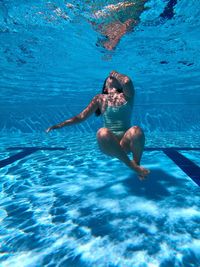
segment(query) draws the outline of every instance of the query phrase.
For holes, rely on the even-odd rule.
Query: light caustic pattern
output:
[[[136,175],[119,161],[102,154],[99,150],[94,136],[90,134],[70,135],[63,136],[59,133],[53,133],[48,136],[44,135],[20,135],[1,137],[1,142],[4,148],[11,147],[6,156],[12,156],[15,151],[11,148],[20,147],[37,147],[38,151],[0,169],[1,181],[0,209],[1,231],[1,266],[28,266],[63,266],[106,267],[110,266],[121,267],[179,267],[200,266],[200,232],[199,228],[200,218],[200,213],[199,209],[200,197],[199,187],[161,151],[144,152],[142,165],[150,169],[151,173],[146,181],[142,182],[138,180]],[[148,146],[153,146],[153,140],[148,139]],[[1,161],[5,154],[5,150],[1,149]],[[196,151],[191,157],[198,156]],[[56,150],[50,150],[53,146]]]

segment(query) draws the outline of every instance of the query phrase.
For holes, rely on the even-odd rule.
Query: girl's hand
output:
[[[51,131],[52,130],[54,129],[51,127],[50,127],[44,131],[46,131],[46,133],[47,133]]]
[[[112,70],[109,75],[110,77],[114,77],[112,76],[117,73],[116,71]]]

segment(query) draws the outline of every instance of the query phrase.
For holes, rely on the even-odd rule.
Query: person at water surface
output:
[[[100,33],[104,36],[105,40],[99,40],[97,44],[102,46],[108,50],[114,50],[117,45],[122,37],[128,32],[133,31],[135,26],[140,22],[140,16],[144,10],[146,10],[145,4],[148,0],[136,0],[133,2],[126,1],[124,2],[120,2],[116,4],[111,4],[106,6],[99,10],[93,11],[93,20],[90,21],[96,31]]]
[[[102,93],[95,96],[93,98],[87,107],[79,114],[54,126],[49,127],[46,131],[47,133],[52,130],[61,128],[65,126],[69,126],[74,124],[81,123],[94,113],[98,116],[103,115],[104,126],[97,131],[97,139],[100,150],[104,153],[112,157],[116,157],[137,173],[141,181],[151,172],[149,170],[144,168],[140,164],[145,143],[145,136],[143,130],[138,126],[131,126],[131,115],[134,102],[134,96],[135,92],[133,84],[131,80],[128,76],[119,73],[115,71],[112,71],[104,82]],[[132,153],[133,159],[129,159],[128,153]]]
[[[145,7],[146,0],[136,0],[128,2],[130,1],[119,2],[115,4],[110,4],[102,6],[102,3],[87,1],[86,7],[87,11],[86,13],[81,13],[84,18],[91,24],[93,28],[96,32],[100,33],[103,38],[99,38],[96,44],[97,46],[101,46],[108,50],[114,50],[121,39],[126,33],[133,31],[135,26],[139,23],[142,12],[149,8]],[[58,6],[50,2],[46,5],[53,11],[54,15],[66,20],[71,19],[67,12]],[[80,4],[74,4],[66,3],[67,10],[72,10],[77,16],[77,13],[80,8]],[[47,17],[48,21],[56,18]]]

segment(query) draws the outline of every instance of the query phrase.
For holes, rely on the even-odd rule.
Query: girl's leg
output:
[[[133,154],[133,158],[132,162],[133,162],[141,169],[137,172],[139,173],[139,178],[140,180],[144,180],[145,176],[149,174],[150,172],[149,170],[144,168],[144,167],[139,166],[144,148],[145,140],[144,132],[143,131],[140,127],[136,126],[133,126],[125,133],[120,142],[120,144],[124,150],[128,153],[128,152],[132,152]]]
[[[129,159],[129,158],[127,155],[127,154],[121,146],[118,139],[117,138],[109,129],[105,128],[100,128],[97,133],[97,139],[99,146],[102,151],[103,152],[108,155],[111,156],[115,157],[124,162],[127,166],[136,171],[137,171],[138,166],[136,163]]]
[[[133,126],[126,132],[120,142],[120,144],[125,151],[134,153],[133,154],[133,159],[139,166],[141,160],[144,148],[145,142],[145,136],[143,131],[140,127],[136,126]]]

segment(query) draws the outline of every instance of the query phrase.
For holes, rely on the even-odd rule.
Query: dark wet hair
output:
[[[123,89],[119,81],[114,77],[109,76],[109,77],[106,78],[103,85],[102,90],[102,94],[108,94],[107,90],[106,89],[106,82],[108,78],[112,79],[115,83],[115,87],[117,90],[117,92],[122,93],[123,91]],[[100,116],[101,114],[101,110],[99,108],[95,111],[95,115],[97,116]]]

